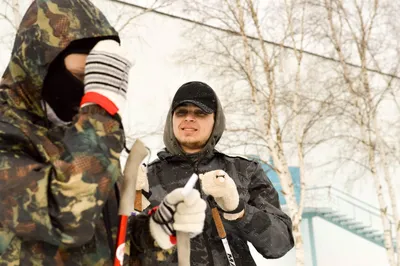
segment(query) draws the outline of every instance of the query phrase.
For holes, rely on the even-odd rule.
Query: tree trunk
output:
[[[381,157],[381,162],[384,173],[384,177],[388,188],[390,200],[393,216],[393,224],[397,241],[397,246],[396,250],[397,256],[397,266],[400,266],[400,222],[398,214],[397,205],[396,192],[389,171],[389,167],[383,140],[380,135],[380,134],[376,117],[374,117],[374,124],[376,135],[377,148]],[[391,230],[391,237],[393,240],[392,236],[393,232]]]
[[[388,261],[390,266],[395,266],[395,258],[392,239],[392,234],[391,229],[390,222],[388,218],[388,208],[384,198],[383,191],[379,178],[377,174],[375,159],[375,151],[373,147],[369,147],[369,161],[371,174],[372,174],[378,199],[380,210],[382,222],[384,233],[384,238],[385,248],[387,253]]]
[[[295,240],[296,260],[296,266],[305,266],[305,260],[304,245],[301,230],[301,214],[299,211],[299,207],[296,201],[292,179],[286,159],[282,150],[277,148],[273,140],[268,136],[268,142],[270,147],[274,147],[274,151],[271,154],[274,164],[274,168],[278,175],[282,188],[282,192],[285,198],[289,213],[290,217],[291,217],[293,226],[292,225],[293,235]]]

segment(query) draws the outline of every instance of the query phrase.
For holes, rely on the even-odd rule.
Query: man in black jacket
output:
[[[166,194],[178,187],[182,187],[193,173],[201,175],[196,187],[201,191],[203,199],[209,195],[213,196],[219,208],[230,246],[236,265],[256,265],[250,253],[247,242],[251,242],[258,252],[266,258],[280,258],[293,247],[292,226],[290,218],[281,211],[277,193],[261,167],[257,162],[238,157],[231,157],[215,150],[215,146],[221,137],[225,128],[225,117],[219,99],[210,86],[201,82],[188,82],[180,87],[174,97],[167,117],[164,134],[165,149],[157,154],[159,158],[148,166],[148,177],[152,194],[150,198],[152,205],[158,205]],[[191,240],[191,265],[229,265],[222,242],[219,238],[209,210],[208,211],[203,233]],[[143,257],[144,265],[155,265],[157,259],[150,253]],[[175,253],[161,265],[176,265],[177,257]],[[165,230],[164,234],[168,235],[171,231]]]

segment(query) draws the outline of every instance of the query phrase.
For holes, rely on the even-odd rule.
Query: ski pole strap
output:
[[[244,201],[241,198],[239,201],[238,207],[235,209],[231,211],[228,211],[224,210],[217,205],[216,207],[222,212],[226,213],[227,214],[236,214],[241,212],[245,207]]]
[[[245,202],[241,199],[239,199],[239,203],[236,209],[235,209],[231,211],[227,211],[218,206],[215,201],[213,196],[209,195],[207,198],[208,203],[209,203],[212,208],[215,208],[224,213],[229,214],[236,214],[241,212],[245,207]]]
[[[146,197],[144,198],[149,199],[152,194],[150,191],[148,192],[142,189],[143,190],[136,190],[135,198],[134,203],[134,209],[139,212],[142,212],[143,210],[143,197]]]
[[[142,189],[141,191],[142,195],[146,197],[148,199],[151,197],[152,193],[153,192],[149,191],[148,192]]]

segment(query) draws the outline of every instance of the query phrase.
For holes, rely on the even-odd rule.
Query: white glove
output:
[[[132,65],[126,58],[126,53],[115,40],[104,40],[98,42],[90,52],[86,60],[84,84],[85,95],[82,99],[81,106],[90,103],[94,103],[99,105],[112,115],[122,111],[125,103],[128,87],[129,71]]]
[[[205,217],[206,203],[200,196],[200,194],[197,190],[193,190],[185,199],[182,193],[183,188],[178,188],[167,195],[159,206],[157,210],[150,219],[150,231],[157,244],[163,249],[168,249],[176,244],[176,231],[179,231],[189,233],[191,238],[199,234],[203,231]]]
[[[224,213],[224,218],[230,220],[236,220],[244,215],[244,205],[239,208],[239,194],[235,183],[231,177],[227,173],[222,170],[214,170],[204,174],[200,174],[199,177],[201,181],[202,189],[205,194],[213,197],[220,208],[224,211],[230,213]],[[238,211],[233,213],[232,211]]]

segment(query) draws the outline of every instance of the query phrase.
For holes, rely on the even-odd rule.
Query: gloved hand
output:
[[[91,103],[97,104],[104,108],[109,114],[114,115],[124,107],[128,85],[129,71],[132,65],[126,58],[126,53],[115,40],[103,40],[98,42],[90,52],[86,60],[84,84],[84,95],[81,102],[81,106]]]
[[[224,218],[230,220],[236,220],[244,215],[244,204],[239,199],[239,194],[235,183],[231,177],[227,173],[222,170],[214,170],[201,175],[200,173],[199,178],[200,178],[203,192],[207,195],[210,195],[214,197],[215,201],[218,205],[224,212]]]
[[[174,190],[166,196],[158,208],[150,218],[150,230],[151,234],[159,246],[163,249],[168,249],[176,244],[176,231],[179,231],[189,233],[191,238],[199,234],[203,231],[205,217],[206,203],[200,196],[200,193],[196,190],[192,190],[190,194],[185,198],[182,194],[183,187]]]

